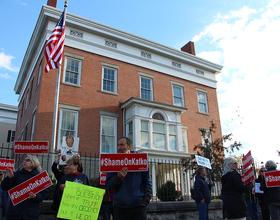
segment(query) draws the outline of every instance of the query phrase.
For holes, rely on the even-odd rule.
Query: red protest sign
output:
[[[122,168],[127,167],[129,172],[130,171],[147,171],[148,169],[148,164],[147,153],[119,153],[117,154],[100,154],[100,172],[117,172],[121,170]]]
[[[251,151],[250,151],[242,158],[243,168],[244,169],[245,169],[250,166],[253,162],[252,160]]]
[[[270,187],[276,187],[280,186],[280,171],[268,171],[270,172],[266,172],[264,173],[265,177],[266,186],[269,188]]]
[[[0,159],[0,170],[4,171],[8,168],[12,169],[13,171],[14,167],[14,163],[15,163],[14,159]]]
[[[106,181],[107,174],[105,173],[101,173],[100,176],[100,185],[105,185]]]
[[[242,174],[242,180],[244,185],[248,184],[249,183],[255,179],[253,168],[252,166],[251,168],[247,170],[244,174],[243,176]]]
[[[28,180],[13,188],[8,191],[8,193],[12,202],[14,206],[23,201],[29,198],[29,193],[32,192],[36,194],[37,193],[47,188],[52,185],[52,182],[49,177],[47,172],[45,171],[41,173]]]
[[[17,154],[33,154],[44,153],[48,153],[49,148],[48,145],[48,141],[15,141],[14,144],[14,153]]]

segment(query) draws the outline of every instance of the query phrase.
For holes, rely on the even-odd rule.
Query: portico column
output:
[[[156,172],[155,163],[152,163],[152,189],[153,197],[156,197]]]

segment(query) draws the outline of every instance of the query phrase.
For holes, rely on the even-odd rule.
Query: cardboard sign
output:
[[[79,138],[71,135],[67,136],[63,136],[61,151],[61,157],[59,163],[61,165],[65,165],[67,160],[74,156],[76,156],[78,154],[79,146]]]
[[[130,171],[147,171],[148,169],[148,164],[147,153],[120,153],[116,154],[100,154],[100,172],[117,172],[121,170],[122,168],[127,167],[129,172]]]
[[[14,206],[23,201],[29,198],[29,193],[32,192],[36,194],[49,187],[52,185],[52,182],[49,177],[47,172],[45,171],[41,173],[28,180],[13,188],[8,191],[8,193],[12,202]]]
[[[8,168],[12,169],[12,170],[14,169],[14,165],[15,161],[14,159],[0,159],[0,170],[4,171]]]
[[[201,166],[206,167],[210,169],[212,169],[210,162],[211,161],[207,158],[205,158],[201,156],[195,155],[196,160],[198,165]]]
[[[100,185],[105,185],[106,181],[107,174],[105,173],[101,173],[100,176]]]
[[[261,190],[260,189],[260,183],[255,183],[255,193],[259,193],[262,194],[265,192]]]
[[[14,153],[17,154],[33,154],[48,153],[49,148],[48,145],[48,141],[15,141],[14,144]]]
[[[105,191],[105,189],[102,189],[85,185],[72,182],[66,180],[66,186],[63,191],[62,199],[60,204],[57,216],[58,218],[71,219],[93,220],[97,220]]]
[[[251,168],[246,171],[242,176],[242,180],[244,185],[248,184],[249,183],[255,179],[253,168],[252,166]]]
[[[271,187],[276,187],[280,186],[280,171],[268,171],[270,172],[266,172],[264,173],[266,185],[268,188]]]
[[[250,151],[242,158],[243,168],[244,169],[245,169],[250,166],[253,162],[252,160],[251,151]]]

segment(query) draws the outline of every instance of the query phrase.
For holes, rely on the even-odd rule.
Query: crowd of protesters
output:
[[[241,176],[238,172],[238,164],[236,159],[229,157],[224,160],[224,169],[222,177],[222,185],[223,219],[236,219],[245,220],[248,215],[254,220],[280,220],[280,186],[272,187],[267,187],[265,176],[265,172],[276,171],[277,165],[274,161],[270,160],[258,172],[258,178],[244,185]],[[105,189],[103,200],[100,211],[103,220],[110,220],[111,218],[115,220],[147,220],[146,208],[150,201],[152,189],[152,184],[149,171],[129,172],[126,167],[118,172],[107,173],[106,184],[100,185],[100,176],[96,181],[96,187]],[[23,161],[21,169],[15,170],[8,168],[5,170],[6,176],[4,179],[4,173],[0,170],[0,220],[2,220],[3,213],[7,219],[34,220],[39,219],[39,204],[48,197],[49,190],[45,189],[37,193],[30,192],[27,199],[14,206],[8,196],[7,191],[32,178],[41,172],[40,162],[36,156],[27,155]],[[54,174],[57,182],[55,192],[53,196],[53,209],[57,213],[67,181],[75,182],[90,186],[90,182],[87,176],[83,173],[82,165],[78,154],[68,159],[64,165],[58,165],[62,155],[58,153],[58,158],[52,165],[52,171]],[[211,199],[211,188],[213,184],[212,180],[206,181],[207,171],[206,167],[198,167],[195,179],[194,188],[195,200],[199,215],[199,219],[209,220],[208,212]],[[117,153],[131,153],[132,143],[130,139],[126,137],[122,137],[118,140]],[[260,185],[260,190],[254,194],[252,190],[256,182]],[[261,214],[257,213],[260,206]]]

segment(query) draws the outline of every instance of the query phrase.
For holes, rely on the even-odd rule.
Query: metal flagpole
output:
[[[50,165],[52,166],[54,159],[55,161],[54,156],[56,144],[57,125],[58,115],[58,108],[59,98],[60,84],[61,66],[59,65],[57,73],[56,87],[55,96],[54,107],[53,120],[52,137],[52,141],[51,150],[52,156],[51,163]],[[64,16],[64,20],[65,22],[66,14],[66,10],[68,2],[69,1],[65,1],[65,6],[64,4],[65,9]]]

